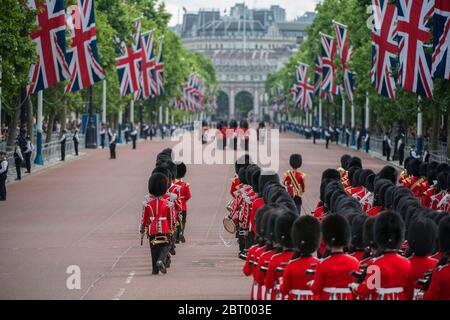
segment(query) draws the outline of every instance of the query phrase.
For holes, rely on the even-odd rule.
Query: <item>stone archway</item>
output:
[[[237,120],[247,119],[248,117],[249,112],[253,112],[254,110],[254,99],[255,97],[248,91],[242,90],[244,91],[239,91],[236,95],[234,100],[235,102],[235,116]]]
[[[218,108],[216,111],[216,117],[219,119],[228,119],[230,110],[230,101],[229,96],[226,92],[222,91],[220,91],[219,95],[217,100]]]

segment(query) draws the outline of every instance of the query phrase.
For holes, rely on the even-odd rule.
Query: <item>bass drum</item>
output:
[[[235,234],[236,232],[236,226],[232,219],[228,218],[230,217],[225,217],[223,220],[224,229],[228,232],[232,234]]]

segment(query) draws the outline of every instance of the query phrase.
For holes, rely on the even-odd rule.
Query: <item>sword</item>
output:
[[[141,236],[140,241],[140,245],[143,246],[143,239],[145,235],[145,233],[142,233]]]

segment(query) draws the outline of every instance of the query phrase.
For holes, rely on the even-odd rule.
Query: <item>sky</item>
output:
[[[185,7],[189,12],[191,11],[195,12],[202,8],[207,9],[211,9],[216,8],[221,9],[222,14],[226,8],[228,13],[230,8],[237,2],[241,3],[245,0],[160,0],[166,3],[167,11],[173,15],[169,26],[173,26],[177,24],[179,14],[179,22],[182,23],[183,7]],[[272,5],[279,5],[286,10],[287,19],[291,20],[307,11],[314,11],[316,4],[319,0],[248,0],[244,2],[250,9],[257,8],[268,8]]]

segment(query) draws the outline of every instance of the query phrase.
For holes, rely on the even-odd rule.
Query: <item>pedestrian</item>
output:
[[[358,128],[356,132],[356,136],[357,150],[359,151],[361,148],[361,141],[362,143],[361,139],[362,141],[361,132],[359,128]]]
[[[6,194],[7,196],[6,187],[6,182],[8,170],[9,165],[7,159],[7,154],[4,152],[0,152],[0,201],[6,201]]]
[[[314,126],[312,128],[312,129],[313,144],[316,144],[317,128]]]
[[[60,143],[61,161],[65,161],[66,143],[66,138],[67,140],[66,133],[67,132],[64,128],[63,133],[59,141]]]
[[[299,170],[302,165],[302,156],[299,154],[292,154],[289,159],[289,163],[292,169],[285,172],[284,175],[283,185],[286,187],[289,194],[294,201],[297,207],[299,215],[301,214],[302,202],[302,196],[305,191],[305,187],[304,174]]]
[[[401,133],[400,137],[397,143],[398,157],[400,167],[401,166],[403,166],[404,159],[405,143],[404,135],[405,134]]]
[[[383,138],[382,147],[382,157],[387,156],[387,141],[389,133],[387,132],[386,132]],[[387,161],[389,161],[389,156],[388,159]]]
[[[126,124],[124,131],[125,138],[126,144],[128,144],[130,139],[130,129],[128,124]]]
[[[331,133],[329,129],[325,129],[325,133],[326,145],[326,149],[330,148],[329,147],[329,143],[331,139]]]
[[[349,127],[345,127],[345,134],[346,146],[349,147],[350,139],[351,134],[349,129],[347,128]]]
[[[132,148],[135,149],[136,149],[136,144],[138,132],[137,131],[136,126],[133,125],[133,129],[132,129],[130,134],[132,142]]]
[[[391,138],[389,133],[386,133],[385,138],[384,147],[385,145],[385,154],[387,158],[387,161],[390,161],[391,152],[392,148],[392,143]]]
[[[116,143],[117,137],[114,131],[112,130],[110,130],[111,136],[109,144],[110,152],[110,159],[116,159]]]
[[[24,152],[23,153],[23,157],[24,155],[27,171],[27,173],[31,173],[31,157],[34,150],[34,145],[32,144],[30,136],[27,136],[26,139],[26,148]]]
[[[102,124],[102,127],[100,132],[101,144],[102,149],[106,148],[105,147],[106,135],[106,128],[104,124]]]
[[[185,243],[186,239],[185,238],[185,230],[187,219],[187,203],[191,197],[190,185],[182,179],[186,176],[187,169],[186,165],[182,162],[177,162],[177,178],[175,181],[175,183],[179,189],[179,199],[181,203],[181,223],[178,225],[176,235],[176,243],[180,242]]]
[[[79,136],[79,132],[78,128],[75,128],[73,135],[73,139],[75,154],[77,157],[79,154]]]
[[[19,141],[16,141],[14,153],[14,158],[16,170],[17,178],[16,176],[16,181],[19,180],[21,180],[21,167],[22,163],[24,160],[21,149],[19,145]]]
[[[153,124],[152,124],[149,129],[149,134],[151,142],[153,138],[153,137],[155,134],[155,128]]]
[[[364,141],[365,145],[365,149],[366,153],[369,153],[370,147],[370,135],[368,130],[366,130],[365,138]]]
[[[419,159],[421,158],[416,149],[416,146],[415,145],[411,145],[410,150],[410,157],[415,159]]]
[[[146,123],[143,129],[143,137],[146,141],[147,140],[149,133],[148,135],[149,131],[148,133],[149,129],[149,125],[147,124]]]
[[[340,130],[337,126],[334,131],[335,131],[336,145],[340,144],[339,143],[339,139],[341,131]]]
[[[149,240],[152,263],[152,274],[155,275],[160,272],[164,274],[167,272],[165,263],[167,258],[167,247],[169,244],[170,228],[172,224],[172,216],[170,210],[168,201],[162,197],[168,191],[168,185],[167,176],[161,173],[154,173],[150,178],[148,184],[148,189],[149,193],[145,198],[140,227],[141,238],[146,234]]]

